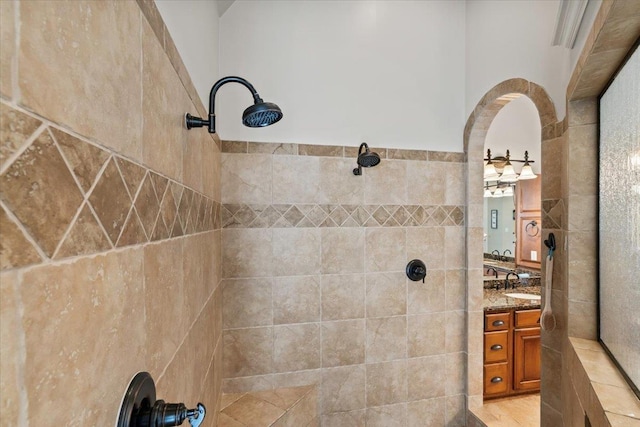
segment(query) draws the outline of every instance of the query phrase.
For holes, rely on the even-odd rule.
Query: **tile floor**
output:
[[[540,398],[539,394],[520,397],[499,399],[486,402],[482,407],[472,412],[488,427],[540,427]]]
[[[317,393],[315,385],[305,387],[285,388],[256,392],[223,394],[217,427],[308,427],[313,427],[319,425],[317,414]]]

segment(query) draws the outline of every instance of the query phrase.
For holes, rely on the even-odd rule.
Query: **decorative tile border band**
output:
[[[464,206],[436,205],[359,205],[337,204],[279,204],[267,205],[245,204],[223,204],[221,210],[221,220],[222,228],[295,228],[336,227],[401,227],[424,226],[464,226]]]
[[[0,225],[2,236],[0,247],[0,270],[8,269],[81,255],[98,253],[117,248],[203,232],[220,228],[220,204],[205,195],[144,167],[62,131],[36,118],[0,102]]]
[[[356,158],[358,154],[358,147],[351,147],[327,145],[316,145],[285,143],[270,143],[239,141],[222,141],[222,153],[260,154],[289,155],[311,156]],[[376,148],[372,147],[371,150],[377,152],[382,159],[401,160],[455,162],[462,163],[466,162],[466,157],[465,153],[399,149],[385,148]]]

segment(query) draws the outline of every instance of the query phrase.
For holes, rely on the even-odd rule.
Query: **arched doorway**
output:
[[[501,82],[488,91],[478,103],[467,121],[464,134],[464,149],[467,156],[467,215],[468,221],[466,225],[467,271],[467,319],[468,323],[467,346],[467,388],[468,408],[472,410],[483,405],[483,280],[483,202],[482,189],[483,185],[484,145],[488,129],[499,111],[516,96],[527,96],[534,104],[540,117],[542,145],[547,140],[554,139],[562,133],[562,122],[558,123],[554,104],[544,88],[523,78],[515,78]]]

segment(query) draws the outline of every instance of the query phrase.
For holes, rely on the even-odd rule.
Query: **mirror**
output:
[[[483,251],[490,264],[508,270],[521,269],[539,271],[542,256],[539,239],[541,235],[540,177],[541,153],[541,132],[539,116],[535,106],[528,97],[512,94],[505,96],[506,104],[495,117],[488,130],[485,140],[485,169],[483,238]],[[528,226],[530,232],[532,222],[540,233],[533,237],[524,234]],[[499,197],[495,196],[496,186],[502,190],[509,189],[510,194]],[[509,178],[508,165],[513,166],[515,174],[521,174],[517,181],[514,174]],[[492,173],[486,166],[490,162],[496,170]]]
[[[483,248],[485,254],[495,254],[510,258],[515,258],[515,245],[516,241],[515,230],[515,205],[513,196],[504,196],[499,198],[493,197],[484,197],[484,235]]]

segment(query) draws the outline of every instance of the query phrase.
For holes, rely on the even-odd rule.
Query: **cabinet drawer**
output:
[[[495,332],[486,332],[484,335],[484,358],[485,364],[500,362],[506,362],[508,354],[508,331],[497,331]]]
[[[485,331],[508,330],[509,326],[510,312],[506,312],[504,313],[489,313],[485,314]]]
[[[515,328],[526,327],[534,327],[539,326],[540,318],[540,309],[535,309],[533,310],[529,310],[515,311]]]
[[[506,393],[509,387],[508,380],[508,363],[501,363],[486,365],[484,367],[484,391],[485,395]]]

